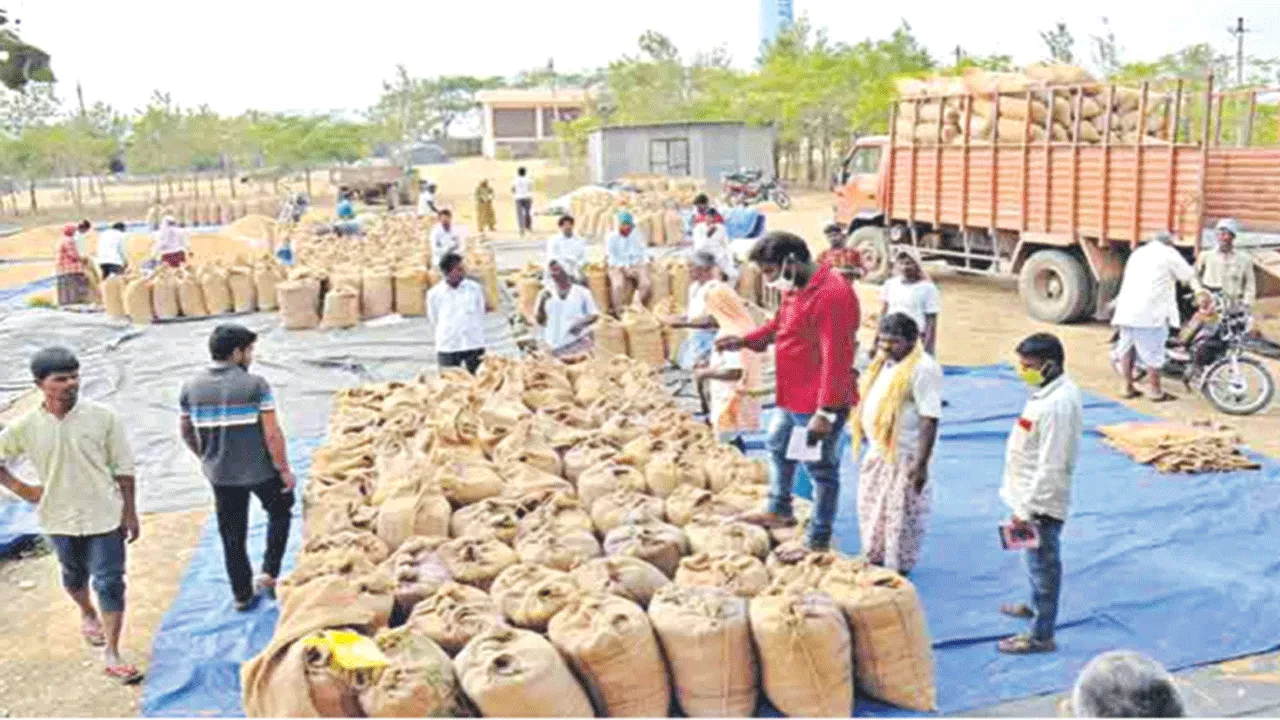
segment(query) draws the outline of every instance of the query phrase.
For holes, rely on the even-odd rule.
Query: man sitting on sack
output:
[[[644,236],[636,230],[633,214],[623,211],[618,216],[618,230],[610,235],[606,243],[608,270],[612,303],[615,312],[621,312],[625,302],[627,283],[635,283],[636,295],[640,303],[648,307],[652,294],[652,285],[649,273],[647,248]]]
[[[552,289],[544,289],[538,299],[535,321],[543,328],[543,340],[553,356],[562,357],[590,352],[593,345],[593,335],[587,330],[599,319],[599,312],[589,289],[572,281],[561,262],[554,259],[547,266],[553,285]]]

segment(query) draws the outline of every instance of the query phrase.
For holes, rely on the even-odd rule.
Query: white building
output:
[[[585,90],[574,88],[538,89],[509,89],[487,90],[477,93],[477,99],[481,107],[483,155],[488,158],[496,158],[500,149],[506,149],[515,159],[537,155],[539,144],[554,137],[554,122],[574,120],[586,111],[587,95]]]

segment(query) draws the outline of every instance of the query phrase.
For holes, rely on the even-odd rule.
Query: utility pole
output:
[[[76,92],[78,100],[80,116],[84,119],[87,115],[87,112],[82,87],[80,81],[77,79],[76,88]]]
[[[955,62],[958,66],[960,64],[963,58],[964,54],[962,47],[960,45],[956,45],[954,52],[955,56]]]
[[[1237,81],[1237,86],[1243,86],[1244,38],[1245,33],[1250,31],[1245,28],[1245,22],[1243,17],[1238,17],[1236,25],[1228,28],[1228,32],[1236,37],[1237,44],[1236,59]]]

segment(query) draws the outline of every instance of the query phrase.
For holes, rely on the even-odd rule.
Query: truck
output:
[[[386,204],[389,209],[394,209],[398,206],[411,206],[416,204],[419,193],[419,182],[416,170],[408,169],[392,164],[345,167],[338,170],[336,180],[339,187],[348,189],[359,199],[367,205]]]
[[[914,244],[926,260],[941,260],[962,272],[1017,277],[1019,293],[1029,316],[1052,324],[1109,318],[1128,254],[1143,239],[1163,230],[1173,233],[1176,246],[1190,262],[1212,242],[1214,222],[1231,216],[1242,223],[1255,266],[1260,296],[1279,295],[1280,291],[1280,146],[1256,144],[1259,100],[1274,102],[1278,91],[1215,92],[1211,75],[1199,90],[1180,80],[1158,89],[1149,82],[1127,88],[1091,83],[1048,85],[1013,95],[999,90],[898,98],[890,109],[889,135],[858,138],[833,180],[835,221],[847,230],[850,245],[862,253],[870,282],[888,277],[894,245]],[[1137,100],[1137,128],[1112,128],[1112,106],[1122,96]],[[1032,111],[1012,126],[1000,112],[1001,102],[1017,107],[1066,108],[1038,120]],[[1235,141],[1223,141],[1223,107],[1249,108],[1228,131]],[[1085,101],[1109,108],[1082,133]],[[977,134],[975,112],[980,106],[993,118]],[[937,115],[936,130],[923,119]],[[899,123],[920,123],[900,130]]]

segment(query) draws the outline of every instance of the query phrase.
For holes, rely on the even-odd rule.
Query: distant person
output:
[[[356,215],[350,193],[344,189],[339,192],[338,199],[335,208],[335,214],[338,220],[343,221],[347,221],[354,220]]]
[[[933,457],[942,407],[943,372],[941,366],[922,348],[918,326],[910,316],[896,312],[882,317],[874,359],[863,377],[857,423],[853,431],[866,448],[858,475],[857,506],[862,549],[870,562],[906,574],[913,569],[918,559],[925,532],[932,488],[930,481],[930,462]]]
[[[103,405],[80,397],[79,361],[71,351],[57,346],[40,350],[30,359],[30,370],[44,401],[0,430],[0,485],[36,506],[41,530],[47,535],[60,564],[62,585],[81,611],[80,634],[89,645],[102,648],[106,675],[130,685],[143,679],[138,669],[121,658],[119,645],[125,610],[126,544],[134,542],[141,533],[135,502],[135,468],[124,425],[116,414]],[[40,485],[33,486],[18,480],[4,464],[22,457],[33,465]],[[97,598],[96,609],[88,591],[91,583]]]
[[[446,207],[438,212],[438,222],[432,230],[431,238],[432,256],[437,262],[450,253],[462,254],[464,250],[463,242],[452,225],[452,211]]]
[[[709,198],[705,193],[700,193],[694,197],[693,206],[693,218],[692,223],[695,227],[704,222],[709,211],[711,211],[711,206]]]
[[[1201,252],[1195,263],[1195,278],[1198,288],[1212,292],[1220,292],[1225,300],[1251,306],[1257,296],[1255,273],[1251,256],[1234,248],[1241,224],[1234,219],[1227,218],[1217,222],[1217,246]]]
[[[759,353],[745,347],[735,351],[713,349],[705,364],[695,369],[694,378],[706,384],[709,403],[709,423],[722,441],[741,444],[743,435],[757,433],[761,428],[763,363]],[[743,299],[728,285],[722,282],[713,282],[705,294],[705,311],[713,318],[720,337],[744,337],[754,330],[756,325]]]
[[[1125,382],[1125,399],[1143,397],[1135,386],[1136,365],[1140,364],[1148,370],[1153,402],[1166,402],[1176,399],[1162,388],[1161,373],[1166,357],[1166,345],[1172,329],[1181,325],[1177,297],[1177,283],[1190,284],[1194,278],[1194,270],[1174,247],[1172,233],[1162,232],[1145,239],[1126,261],[1111,323],[1118,335],[1112,357],[1119,362]]]
[[[437,187],[434,183],[427,181],[420,182],[420,192],[416,208],[416,213],[418,217],[426,217],[430,215],[438,215],[440,211],[436,207],[435,200]]]
[[[76,226],[69,224],[63,228],[63,236],[57,248],[56,275],[57,298],[59,306],[83,305],[89,303],[92,297],[92,289],[86,270],[89,260],[82,252],[76,242]]]
[[[95,259],[104,280],[114,275],[123,273],[127,264],[127,260],[125,248],[126,240],[125,230],[127,226],[122,222],[116,222],[111,227],[100,234]]]
[[[718,326],[715,317],[708,311],[707,300],[708,293],[716,286],[730,287],[723,282],[714,256],[706,252],[695,252],[689,260],[690,285],[686,302],[686,315],[668,318],[663,321],[672,329],[687,329],[691,331],[681,345],[676,364],[682,369],[690,371],[707,362],[713,352]]]
[[[186,234],[178,227],[175,219],[171,216],[166,216],[162,221],[153,249],[152,255],[159,258],[160,262],[171,267],[180,267],[188,261],[188,247]]]
[[[456,253],[447,253],[439,260],[439,268],[445,280],[431,288],[427,295],[429,321],[434,329],[435,347],[440,368],[465,367],[472,375],[477,372],[485,353],[485,298],[483,289],[479,283],[467,277],[462,257]]]
[[[1003,480],[999,495],[1012,514],[1008,525],[1020,534],[1033,530],[1038,540],[1037,548],[1025,550],[1030,576],[1031,604],[1007,604],[1000,607],[1002,614],[1031,621],[1030,632],[1002,639],[997,646],[1001,653],[1020,654],[1051,652],[1057,648],[1054,640],[1062,578],[1060,547],[1062,528],[1068,516],[1072,481],[1083,432],[1081,391],[1065,374],[1065,351],[1059,338],[1045,332],[1026,337],[1016,348],[1019,377],[1031,388],[1031,395],[1017,419],[1007,442]]]
[[[273,596],[289,534],[296,482],[289,463],[285,438],[279,422],[273,392],[265,379],[248,371],[253,360],[257,335],[243,326],[227,324],[214,328],[208,343],[212,363],[183,385],[180,394],[180,434],[189,450],[201,459],[203,471],[213,489],[218,527],[236,611],[244,612],[254,608],[262,595]],[[266,546],[260,573],[255,582],[246,547],[250,495],[256,496],[268,518]]]
[[[80,255],[87,257],[87,238],[92,229],[92,224],[88,219],[84,219],[76,226],[75,238],[75,242]]]
[[[767,441],[773,469],[767,510],[744,517],[749,522],[769,528],[794,526],[792,483],[797,463],[792,448],[793,432],[805,452],[817,445],[817,459],[803,461],[813,483],[814,511],[804,544],[810,550],[827,550],[830,545],[839,487],[839,453],[841,432],[856,401],[853,370],[855,350],[854,331],[859,325],[859,303],[850,285],[828,266],[815,265],[805,240],[790,233],[774,231],[765,235],[749,254],[769,286],[781,294],[781,304],[773,320],[744,336],[728,336],[717,339],[715,349],[728,352],[745,347],[762,353],[772,344],[775,348],[777,410]]]
[[[936,356],[936,345],[939,313],[941,308],[941,297],[937,285],[924,274],[919,251],[911,246],[902,246],[896,249],[894,264],[895,273],[882,286],[881,292],[882,304],[881,318],[893,313],[903,313],[912,318],[920,332],[923,350],[931,356]]]
[[[636,287],[636,296],[643,305],[648,306],[652,296],[652,283],[650,278],[646,240],[636,229],[633,216],[628,212],[623,212],[618,215],[618,229],[607,238],[606,245],[608,270],[614,311],[620,313],[623,308],[627,283],[634,283]]]
[[[714,256],[725,281],[732,284],[737,282],[739,271],[730,250],[728,236],[724,226],[724,220],[714,208],[709,208],[706,213],[702,222],[694,226],[693,237],[693,252],[707,252]]]
[[[824,234],[828,242],[829,248],[820,254],[818,260],[818,264],[829,264],[851,283],[865,274],[865,268],[859,251],[847,246],[848,236],[841,225],[832,222],[824,228]]]
[[[542,291],[537,303],[536,320],[543,329],[543,340],[554,356],[576,355],[589,352],[593,344],[593,337],[587,330],[599,319],[599,311],[589,289],[574,282],[559,261],[553,259],[547,266],[554,287]]]
[[[512,186],[516,209],[517,226],[521,237],[532,231],[533,180],[529,175],[525,167],[519,167]]]
[[[477,226],[481,232],[496,232],[496,215],[494,205],[495,194],[487,179],[482,179],[476,189],[475,194],[477,221]]]
[[[559,232],[548,239],[545,254],[545,258],[547,263],[554,259],[560,261],[564,269],[574,281],[579,283],[583,282],[582,268],[586,261],[586,242],[579,236],[575,234],[575,220],[571,215],[565,214],[560,217],[558,223]]]
[[[1152,659],[1137,652],[1111,651],[1096,656],[1085,665],[1072,690],[1070,701],[1073,716],[1084,718],[1173,718],[1186,716],[1185,704],[1173,678],[1164,667]]]

